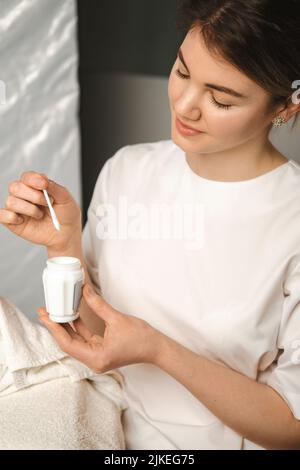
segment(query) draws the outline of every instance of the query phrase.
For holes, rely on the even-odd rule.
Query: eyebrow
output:
[[[226,87],[208,83],[205,83],[205,86],[208,88],[214,89],[223,93],[225,93],[238,98],[246,98],[246,96],[232,89]],[[190,73],[188,68],[185,62],[181,49],[179,49],[177,55],[180,60],[188,72],[189,73]]]

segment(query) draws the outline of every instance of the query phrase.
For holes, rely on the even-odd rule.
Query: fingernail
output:
[[[23,223],[24,221],[23,217],[19,216],[18,215],[17,222],[19,223]]]
[[[36,182],[40,182],[43,181],[44,183],[45,179],[43,175],[36,175],[35,178]]]

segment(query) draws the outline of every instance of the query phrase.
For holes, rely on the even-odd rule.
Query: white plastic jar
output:
[[[78,309],[82,295],[82,289],[84,282],[84,270],[79,259],[72,257],[55,257],[47,259],[47,266],[43,272],[43,282],[46,306],[47,311],[51,320],[58,323],[65,323],[73,321],[77,319],[79,315]]]

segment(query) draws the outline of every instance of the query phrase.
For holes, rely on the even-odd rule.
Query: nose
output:
[[[201,116],[201,110],[199,106],[199,99],[191,92],[187,92],[182,94],[179,98],[174,104],[174,109],[176,114],[185,121],[191,121],[195,122],[200,120]]]

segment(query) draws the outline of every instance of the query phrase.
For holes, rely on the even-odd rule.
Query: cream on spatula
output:
[[[60,231],[60,225],[58,221],[57,217],[53,208],[51,204],[51,202],[48,195],[47,191],[44,188],[43,192],[49,208],[51,217],[53,222],[53,224],[56,229],[56,230]]]

